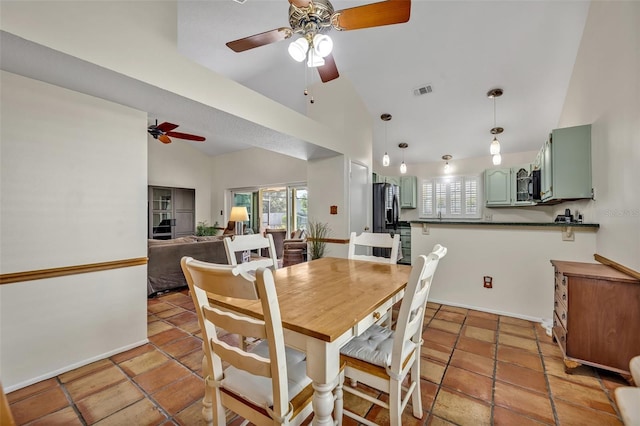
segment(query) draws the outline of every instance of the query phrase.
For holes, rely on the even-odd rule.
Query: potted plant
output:
[[[198,222],[196,229],[196,236],[213,236],[217,234],[218,232],[218,222],[215,222],[213,226],[209,226],[207,222],[208,221],[200,221],[202,222]]]
[[[329,224],[327,223],[316,221],[308,221],[308,236],[307,238],[309,242],[311,259],[318,259],[324,256],[326,245],[326,239],[330,232]]]

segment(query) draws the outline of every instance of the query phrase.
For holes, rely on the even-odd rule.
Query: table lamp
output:
[[[231,211],[229,220],[235,222],[235,235],[243,235],[243,222],[249,220],[248,212],[246,206],[234,206]]]

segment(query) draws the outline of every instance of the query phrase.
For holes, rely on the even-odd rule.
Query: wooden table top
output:
[[[394,265],[328,257],[277,269],[274,274],[283,327],[287,329],[329,342],[336,339],[396,294],[404,289],[411,271],[411,265]],[[212,303],[237,312],[262,319],[262,310],[259,302],[255,301],[250,302],[227,298],[210,299]]]

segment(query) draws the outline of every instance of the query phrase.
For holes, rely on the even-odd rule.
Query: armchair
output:
[[[283,266],[286,266],[306,261],[307,257],[307,242],[305,232],[304,230],[298,230],[291,233],[291,238],[283,240]]]

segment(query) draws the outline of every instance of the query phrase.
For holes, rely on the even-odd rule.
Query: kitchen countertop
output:
[[[564,222],[507,222],[485,221],[463,221],[441,220],[413,220],[409,222],[412,224],[424,224],[424,223],[432,225],[457,225],[500,226],[517,226],[540,227],[570,227],[593,228],[598,228],[601,226],[596,223],[582,223],[572,222],[568,223]]]

